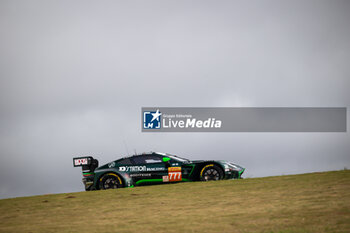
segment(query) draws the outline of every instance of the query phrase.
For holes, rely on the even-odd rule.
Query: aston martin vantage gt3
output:
[[[143,185],[178,182],[201,181],[213,181],[225,179],[240,179],[245,169],[238,165],[230,162],[219,160],[197,160],[193,161],[174,155],[156,152],[152,152],[123,158],[113,161],[102,166],[98,166],[98,160],[90,156],[79,157],[73,158],[73,163],[74,167],[82,166],[83,177],[83,181],[86,191],[104,189],[113,189],[125,187],[131,187]]]

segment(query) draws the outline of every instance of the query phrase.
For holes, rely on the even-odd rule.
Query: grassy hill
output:
[[[350,171],[329,172],[236,180],[170,184],[101,191],[46,195],[8,199],[0,200],[0,232],[147,232],[316,232],[350,232]]]

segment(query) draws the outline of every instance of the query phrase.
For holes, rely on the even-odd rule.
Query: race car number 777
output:
[[[169,167],[168,170],[169,180],[170,182],[175,181],[181,181],[182,179],[181,167]]]

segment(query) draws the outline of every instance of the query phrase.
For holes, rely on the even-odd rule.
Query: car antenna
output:
[[[127,145],[125,141],[126,140],[123,140],[126,151],[128,156],[130,156],[129,153]]]

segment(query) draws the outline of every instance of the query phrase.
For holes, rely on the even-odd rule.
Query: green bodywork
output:
[[[214,165],[222,169],[223,173],[223,179],[240,179],[245,169],[235,164],[220,160],[204,160],[192,161],[168,154],[152,152],[147,154],[137,155],[116,160],[102,166],[98,167],[92,172],[83,172],[84,177],[83,181],[85,185],[85,190],[96,190],[100,189],[100,184],[104,175],[110,173],[117,175],[120,179],[123,187],[131,187],[144,185],[168,183],[196,181],[200,180],[200,174],[204,167]],[[141,159],[150,157],[151,159],[144,163],[137,162]]]

